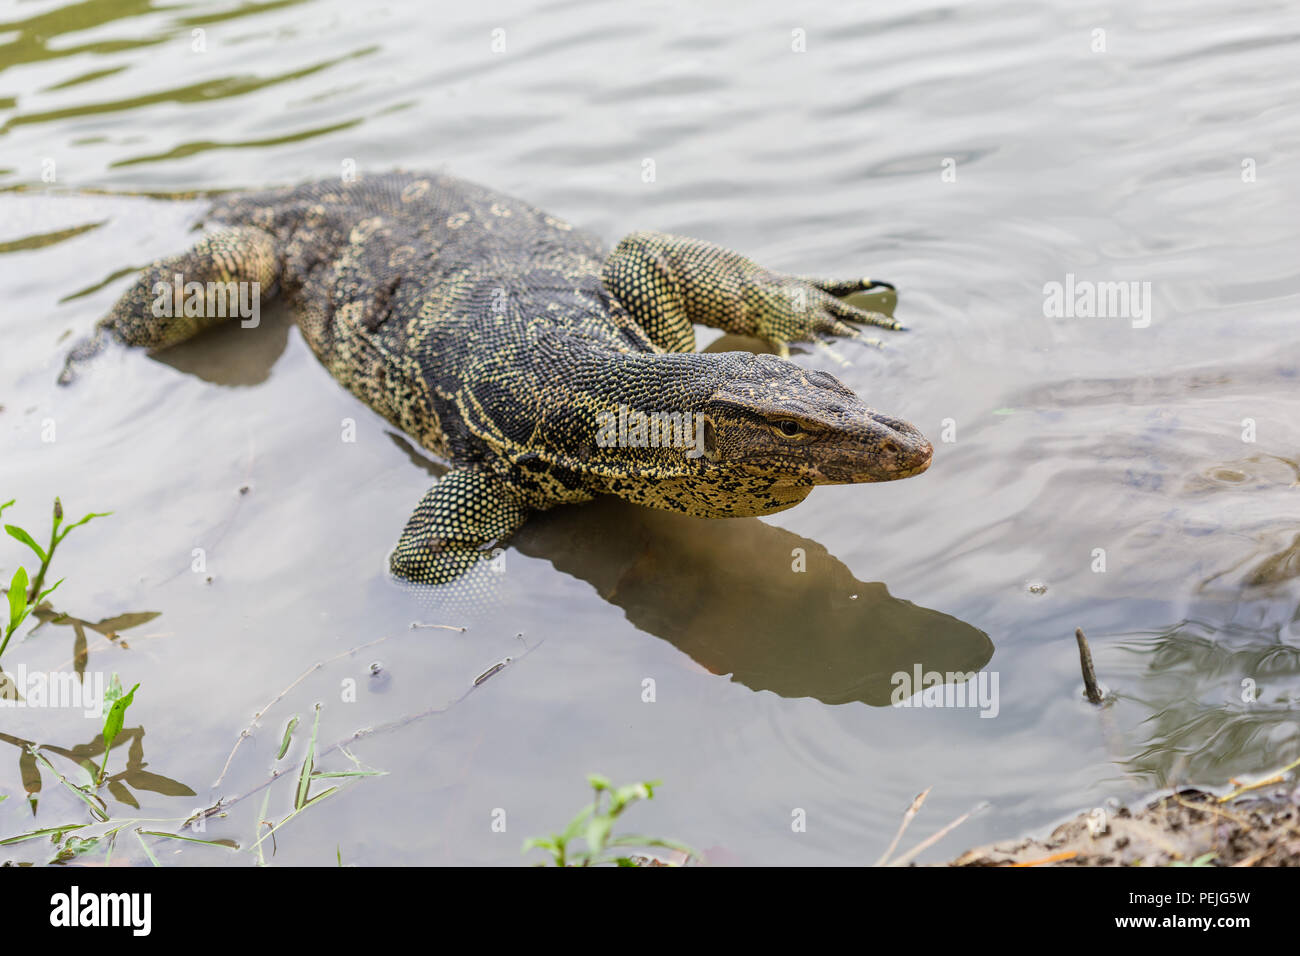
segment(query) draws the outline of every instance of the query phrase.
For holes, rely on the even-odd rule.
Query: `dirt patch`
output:
[[[1174,866],[1300,866],[1300,786],[1289,784],[1266,790],[1248,787],[1223,795],[1190,788],[1160,795],[1141,807],[1090,811],[1059,825],[1045,840],[1023,839],[970,850],[950,862],[950,866],[1121,866],[1133,865]]]

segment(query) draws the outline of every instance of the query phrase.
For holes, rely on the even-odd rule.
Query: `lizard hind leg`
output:
[[[274,237],[255,227],[236,227],[208,234],[185,253],[158,260],[146,267],[89,336],[74,346],[68,355],[58,382],[65,385],[74,379],[76,368],[101,352],[111,341],[147,348],[161,348],[184,341],[207,328],[233,318],[258,319],[261,303],[273,293],[282,271]]]
[[[530,510],[510,493],[500,478],[489,472],[463,470],[449,472],[425,494],[408,520],[397,546],[390,556],[390,569],[397,576],[415,584],[426,585],[456,584],[459,590],[490,591],[503,568],[500,544],[524,523]]]

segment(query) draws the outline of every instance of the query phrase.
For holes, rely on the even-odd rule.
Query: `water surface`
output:
[[[983,800],[991,807],[932,848],[924,860],[1049,824],[1070,812],[1186,780],[1212,784],[1300,757],[1300,325],[1299,12],[1277,3],[1138,3],[1115,8],[1063,3],[747,3],[742,10],[688,3],[122,3],[11,2],[0,11],[0,499],[19,499],[4,519],[40,528],[55,493],[72,513],[115,512],[75,532],[57,556],[58,608],[90,623],[130,612],[161,612],[110,640],[89,630],[86,669],[142,684],[128,720],[134,768],[108,802],[114,815],[167,819],[255,789],[277,765],[294,771],[306,741],[274,763],[285,721],[319,704],[323,743],[458,700],[443,712],[357,741],[351,753],[389,775],[358,781],[277,833],[275,862],[517,864],[522,839],[560,826],[584,799],[583,773],[665,782],[629,828],[687,839],[719,862],[825,864],[875,861],[916,792],[933,788],[912,833],[919,839]],[[877,351],[849,344],[796,360],[831,370],[876,406],[917,423],[937,445],[931,471],[902,483],[819,489],[800,507],[760,521],[694,522],[612,501],[554,511],[529,524],[506,555],[508,598],[478,620],[445,620],[385,575],[385,557],[439,467],[329,379],[281,309],[255,330],[226,328],[164,355],[109,354],[71,389],[54,385],[64,350],[113,304],[136,267],[188,244],[204,191],[260,187],[397,167],[448,171],[523,197],[607,239],[644,227],[709,238],[787,272],[883,276],[901,288],[897,314],[913,329]],[[25,797],[22,739],[90,749],[99,728],[73,711],[0,712],[0,835],[86,819],[85,808],[46,772],[34,815]],[[914,666],[997,675],[996,717],[975,708],[890,708],[891,676]],[[1068,282],[1149,282],[1147,316],[1046,316],[1044,286]],[[73,667],[75,628],[46,624],[4,656],[33,670]],[[1084,627],[1115,703],[1099,714],[1081,698],[1073,628]],[[250,843],[260,817],[261,793],[208,822],[207,835]],[[159,842],[161,863],[247,865],[252,855]],[[291,684],[214,786],[243,727]],[[48,843],[3,847],[2,859],[48,860]],[[268,815],[288,814],[292,785],[271,787]],[[464,697],[474,677],[507,655],[516,661]],[[5,579],[25,553],[11,540],[0,551]],[[469,625],[465,632],[408,626],[414,621]]]

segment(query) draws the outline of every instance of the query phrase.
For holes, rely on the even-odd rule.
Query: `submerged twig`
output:
[[[1217,798],[1217,803],[1226,803],[1249,791],[1284,782],[1286,774],[1295,769],[1300,768],[1300,759],[1297,759],[1270,776],[1248,783],[1239,785],[1236,790],[1222,797]]]
[[[1095,705],[1102,703],[1104,696],[1098,683],[1090,649],[1086,638],[1081,628],[1076,628],[1075,635],[1079,651],[1080,661],[1085,687],[1086,698],[1091,703]]]
[[[218,786],[227,774],[236,753],[242,744],[252,733],[260,719],[295,687],[312,674],[328,664],[388,640],[389,635],[360,645],[312,665],[256,713],[250,723],[241,733],[230,753],[219,776],[212,786]]]
[[[972,816],[986,808],[988,804],[982,803],[962,814],[951,822],[898,858],[890,861],[887,865],[894,866],[900,866],[909,862],[963,823]]]
[[[482,686],[482,683],[471,683],[465,691],[440,705],[435,705],[418,712],[400,717],[386,723],[374,727],[361,729],[322,750],[316,752],[317,759],[342,750],[349,744],[366,737],[395,730],[435,714],[446,712],[462,702]],[[269,778],[246,792],[228,800],[222,800],[222,809],[226,810],[245,799],[273,784],[284,775],[279,772],[273,772]],[[540,640],[512,659],[511,664],[516,664],[539,647],[544,641]]]
[[[903,816],[900,826],[889,846],[876,863],[876,866],[884,866],[893,853],[913,818],[919,811],[932,787],[928,787],[916,796]]]

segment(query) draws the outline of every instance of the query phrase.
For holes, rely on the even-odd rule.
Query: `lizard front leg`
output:
[[[390,558],[390,568],[394,574],[418,584],[445,584],[456,580],[473,570],[483,571],[494,556],[493,546],[502,542],[523,524],[530,510],[510,493],[501,479],[490,471],[451,471],[439,480],[424,496],[408,520],[400,539]]]
[[[825,280],[780,274],[764,268],[744,256],[708,242],[653,232],[637,232],[623,239],[606,261],[601,276],[608,290],[625,306],[654,342],[669,351],[690,351],[694,345],[692,322],[765,340],[786,356],[790,342],[824,342],[835,337],[851,337],[879,345],[877,340],[865,339],[853,323],[898,330],[904,327],[891,316],[855,307],[840,298],[856,292],[880,288],[894,289],[891,284],[869,279]]]

